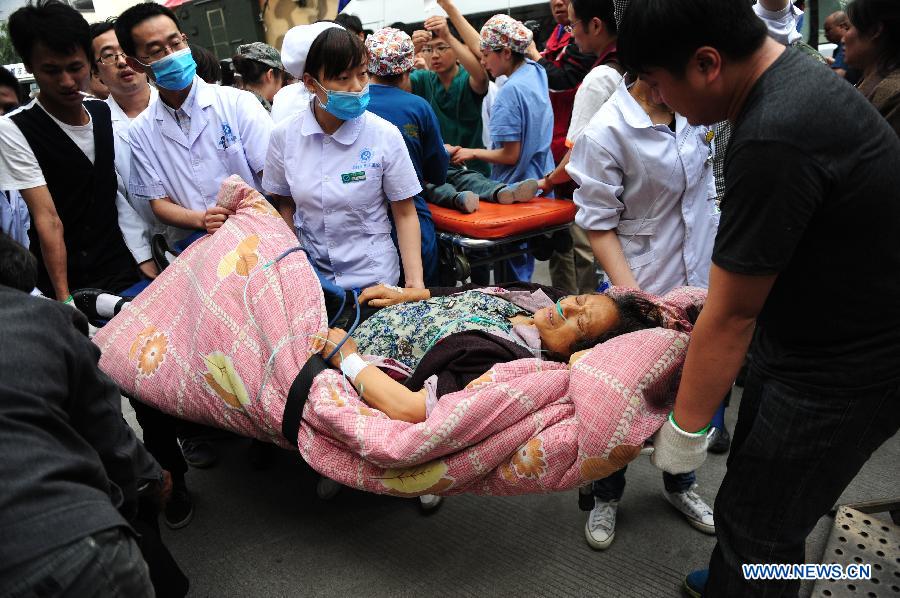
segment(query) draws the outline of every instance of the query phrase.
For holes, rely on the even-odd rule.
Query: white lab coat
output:
[[[654,294],[663,294],[675,287],[687,285],[707,287],[712,251],[719,218],[710,156],[711,149],[707,136],[709,128],[689,126],[684,116],[676,115],[676,132],[665,125],[653,125],[648,115],[632,97],[622,82],[610,99],[591,120],[575,144],[567,171],[579,187],[573,196],[578,209],[575,223],[587,230],[616,230],[630,268],[641,288]]]
[[[208,84],[195,76],[192,90],[181,108],[191,117],[189,135],[185,134],[171,113],[159,99],[133,120],[129,128],[132,156],[128,187],[130,194],[148,200],[168,197],[175,203],[189,209],[203,211],[215,204],[219,187],[226,177],[237,174],[248,184],[261,191],[261,182],[258,173],[263,170],[273,122],[268,113],[252,93],[240,90]]]

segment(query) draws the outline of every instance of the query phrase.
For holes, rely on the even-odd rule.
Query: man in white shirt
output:
[[[167,7],[152,3],[142,3],[128,9],[116,20],[116,35],[131,67],[148,75],[159,90],[159,100],[134,119],[129,129],[132,155],[132,166],[128,186],[130,194],[149,201],[153,212],[162,223],[185,229],[216,231],[231,212],[214,204],[221,181],[235,173],[261,191],[261,178],[273,120],[250,92],[207,84],[195,75],[196,65],[176,17]]]
[[[45,294],[63,301],[71,301],[70,290],[87,287],[101,287],[116,292],[124,291],[139,279],[135,264],[125,245],[117,225],[112,132],[108,106],[100,101],[85,101],[83,92],[90,74],[90,37],[88,24],[77,11],[56,1],[18,9],[9,19],[10,34],[16,49],[41,89],[35,101],[3,118],[0,130],[0,189],[19,190],[28,206],[33,222],[31,249],[39,261],[38,288]]]
[[[135,72],[125,63],[125,56],[118,43],[112,22],[105,21],[91,25],[92,47],[92,72],[109,89],[109,97],[105,100],[110,109],[115,145],[115,166],[118,179],[117,206],[120,226],[129,248],[142,273],[152,280],[158,273],[158,269],[152,258],[151,247],[151,236],[163,228],[154,215],[148,202],[132,198],[126,189],[131,169],[131,152],[128,134],[128,128],[132,120],[153,102],[159,94],[148,83],[145,75],[141,72]]]

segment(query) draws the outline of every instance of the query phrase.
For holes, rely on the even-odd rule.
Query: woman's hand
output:
[[[213,233],[217,230],[224,224],[228,217],[236,214],[232,210],[219,206],[212,206],[206,210],[203,221],[204,227],[209,234]]]
[[[549,177],[545,177],[538,180],[538,187],[545,195],[553,190],[554,186],[550,181]]]
[[[438,39],[449,42],[450,34],[446,17],[434,15],[427,18],[422,26],[426,29],[425,30],[431,33],[434,39]]]
[[[424,30],[415,30],[411,38],[414,45],[414,53],[419,54],[426,43],[430,42],[432,38],[432,34],[428,31]]]
[[[320,352],[321,356],[326,359],[334,349],[347,335],[346,331],[339,328],[332,328],[328,330],[327,341]],[[342,354],[346,356],[351,354],[357,352],[358,348],[354,339],[350,336],[341,347],[340,351],[333,356],[329,362],[334,368],[339,368],[342,360]]]
[[[402,303],[427,299],[430,298],[430,292],[426,289],[414,289],[410,288],[404,289],[390,285],[381,284],[364,289],[359,296],[359,304],[367,304],[372,307],[385,307]]]

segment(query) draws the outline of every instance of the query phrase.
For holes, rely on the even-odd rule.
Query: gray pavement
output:
[[[320,501],[315,495],[316,475],[294,453],[280,452],[267,470],[255,471],[248,464],[246,439],[218,441],[222,459],[212,470],[190,470],[187,480],[195,502],[195,519],[184,529],[164,532],[164,539],[191,581],[191,597],[365,596],[572,596],[677,597],[683,574],[706,564],[715,539],[690,527],[663,498],[661,474],[642,456],[628,468],[628,485],[620,507],[615,542],[605,553],[592,550],[583,539],[586,514],[577,509],[577,491],[520,497],[461,496],[448,498],[436,513],[421,515],[417,501],[367,494],[346,488],[330,501]],[[843,503],[900,496],[900,436],[895,436],[875,454],[841,497]],[[724,473],[726,456],[711,456],[698,473],[699,493],[712,504]],[[823,518],[807,542],[807,561],[818,563],[833,521]],[[737,389],[726,418],[732,430],[741,392]],[[535,280],[546,280],[546,271],[538,270]]]

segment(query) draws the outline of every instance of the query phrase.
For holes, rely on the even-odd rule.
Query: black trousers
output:
[[[179,421],[178,419],[162,412],[138,400],[128,397],[135,412],[136,417],[143,431],[143,441],[146,448],[162,467],[170,472],[175,479],[182,479],[188,468],[178,443],[176,433]]]
[[[900,429],[900,381],[873,391],[849,393],[806,393],[765,377],[750,364],[728,461],[728,468],[715,502],[717,542],[710,561],[710,574],[704,595],[713,598],[796,596],[801,583],[795,580],[744,580],[741,564],[804,563],[805,540],[820,518],[827,513],[873,452]]]

